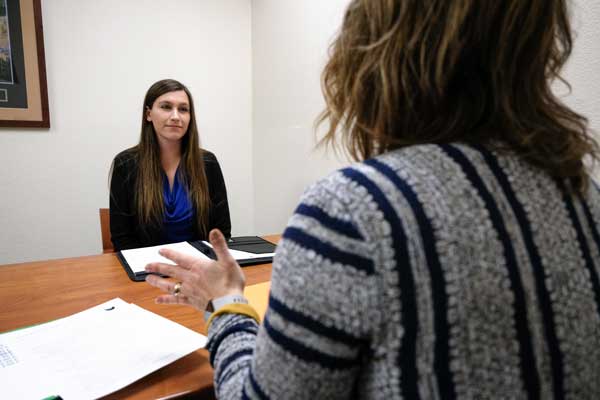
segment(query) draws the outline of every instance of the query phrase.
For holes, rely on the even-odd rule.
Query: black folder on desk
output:
[[[272,262],[273,257],[271,253],[275,252],[276,245],[268,241],[257,236],[242,236],[238,237],[233,237],[229,239],[228,244],[229,249],[250,253],[247,257],[241,255],[235,259],[241,267],[258,264],[268,263]],[[135,273],[120,250],[116,254],[120,262],[131,280],[136,281],[144,281],[147,274],[143,271]],[[213,249],[203,241],[200,240],[196,241],[189,241],[187,242],[197,250],[212,259],[216,259]],[[263,254],[265,256],[257,256]]]

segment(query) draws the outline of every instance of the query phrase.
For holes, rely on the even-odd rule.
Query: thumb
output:
[[[236,263],[236,261],[229,251],[226,240],[221,232],[217,229],[212,229],[209,235],[209,239],[215,253],[217,257],[217,260],[226,264],[232,263]]]

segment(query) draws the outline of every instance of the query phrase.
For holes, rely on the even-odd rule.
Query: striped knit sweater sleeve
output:
[[[338,195],[342,191],[347,192],[346,183],[334,175],[314,185],[304,195],[282,236],[273,265],[272,280],[268,309],[261,327],[249,318],[237,315],[221,315],[210,325],[208,346],[215,371],[215,388],[219,399],[249,398],[300,399],[307,398],[347,398],[352,396],[360,367],[361,358],[370,353],[369,342],[374,329],[383,319],[379,280],[374,271],[373,244],[367,241],[350,218],[353,202]],[[359,191],[352,196],[361,197]]]
[[[285,230],[274,261],[270,300],[264,323],[260,326],[245,316],[227,314],[217,317],[209,328],[209,350],[214,368],[217,397],[224,399],[248,398],[297,399],[338,398],[425,399],[550,398],[561,399],[600,398],[600,189],[593,183],[585,195],[566,195],[548,175],[510,154],[497,154],[482,148],[456,144],[415,146],[391,152],[336,172],[308,189]]]

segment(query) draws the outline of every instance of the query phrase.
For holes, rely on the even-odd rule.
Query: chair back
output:
[[[114,248],[111,240],[110,231],[110,214],[108,208],[100,208],[99,211],[100,223],[102,239],[102,245],[103,253],[110,253],[114,252]]]

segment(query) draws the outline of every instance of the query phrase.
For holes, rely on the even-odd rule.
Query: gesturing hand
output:
[[[156,287],[169,294],[162,295],[156,298],[156,303],[171,304],[183,304],[192,306],[200,311],[205,311],[208,302],[212,299],[228,295],[243,294],[245,279],[241,269],[229,252],[225,238],[218,229],[213,229],[209,235],[210,242],[217,257],[217,261],[190,256],[168,249],[161,249],[159,253],[178,265],[173,265],[162,263],[150,263],[144,268],[148,272],[162,274],[174,278],[176,282],[180,282],[179,293],[174,294],[175,283],[155,275],[147,275],[146,280],[149,284]]]

